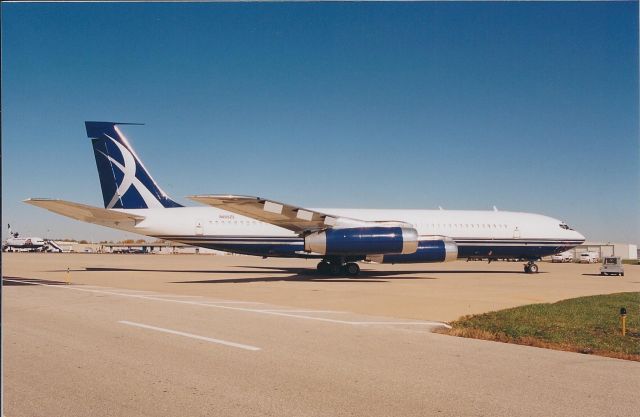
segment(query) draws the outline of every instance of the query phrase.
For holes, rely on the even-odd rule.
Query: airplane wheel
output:
[[[317,264],[317,271],[322,274],[326,274],[330,272],[330,266],[327,262],[323,261]]]
[[[538,266],[535,264],[531,264],[529,267],[529,273],[538,273]]]
[[[525,265],[524,268],[524,272],[527,273],[531,273],[530,268],[530,266],[529,265]]]
[[[345,272],[350,276],[356,276],[360,273],[360,268],[358,264],[356,263],[347,263],[345,266]]]
[[[332,275],[341,275],[342,271],[342,269],[341,265],[337,264],[330,264],[329,270]]]

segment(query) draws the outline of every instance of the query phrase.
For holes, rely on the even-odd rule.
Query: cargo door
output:
[[[197,220],[196,222],[195,229],[195,235],[200,236],[204,235],[203,234],[203,224],[201,220]]]

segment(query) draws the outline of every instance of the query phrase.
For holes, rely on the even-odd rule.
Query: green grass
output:
[[[633,292],[583,297],[565,300],[550,304],[534,304],[472,316],[466,316],[452,323],[452,329],[442,331],[452,335],[521,344],[607,356],[640,361],[640,292]],[[620,307],[627,308],[627,335],[623,337],[620,330]]]

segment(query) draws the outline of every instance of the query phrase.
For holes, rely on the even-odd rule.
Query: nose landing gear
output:
[[[535,263],[534,261],[529,261],[528,263],[524,265],[524,272],[527,273],[538,273],[538,267]]]

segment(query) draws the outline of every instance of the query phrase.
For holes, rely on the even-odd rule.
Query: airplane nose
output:
[[[586,239],[582,234],[576,231],[574,231],[574,232],[576,236],[575,238],[582,241],[581,242],[581,243],[585,243],[584,242]]]

